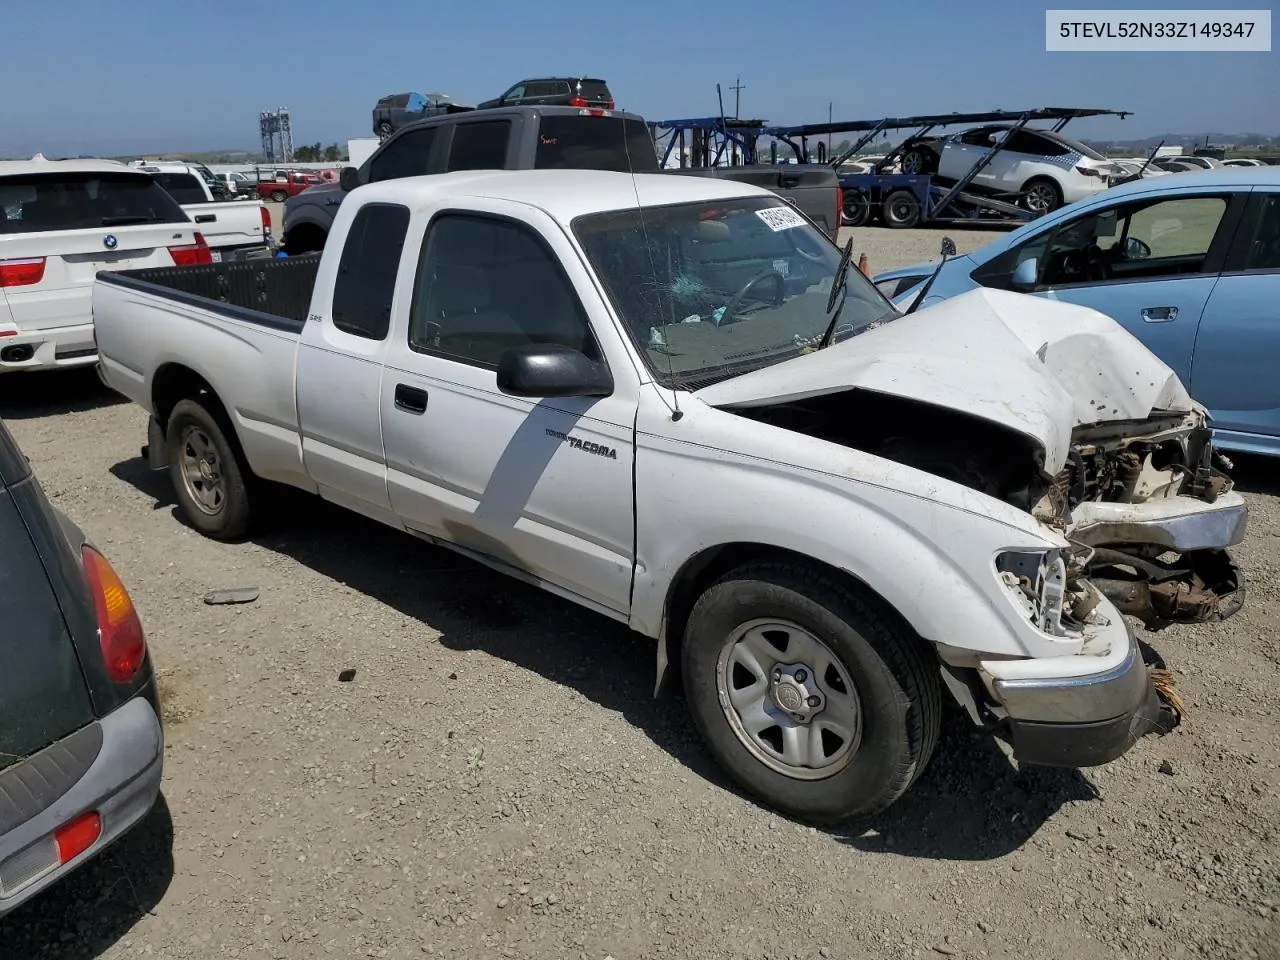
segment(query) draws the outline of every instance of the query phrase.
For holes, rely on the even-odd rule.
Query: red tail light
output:
[[[142,626],[127,590],[105,557],[89,546],[83,546],[82,551],[83,566],[93,599],[99,631],[100,646],[107,673],[116,683],[128,683],[136,677],[144,662],[146,649]]]
[[[615,109],[615,101],[609,99],[606,109],[612,110]]]
[[[574,107],[584,107],[588,106],[588,101],[581,97],[576,96],[569,99],[568,105]]]
[[[270,237],[271,233],[271,217],[269,212],[265,206],[260,206],[260,215],[264,241]]]
[[[839,230],[842,224],[843,208],[843,191],[841,187],[837,186],[836,195],[836,210],[834,224],[833,239],[837,239]]]
[[[181,266],[208,264],[213,263],[210,251],[203,235],[197,231],[194,235],[194,243],[190,245],[174,246],[167,247],[176,265]]]
[[[43,278],[46,260],[43,256],[37,258],[0,260],[0,288],[32,285],[40,283]]]
[[[54,840],[57,848],[59,864],[65,864],[91,847],[101,834],[101,820],[98,813],[92,811],[81,815],[54,831]]]

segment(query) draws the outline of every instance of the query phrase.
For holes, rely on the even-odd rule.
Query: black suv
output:
[[[504,106],[529,105],[541,106],[554,105],[577,107],[594,107],[612,110],[615,106],[613,96],[604,80],[591,78],[543,78],[523,80],[511,87],[499,97],[479,103],[478,110]]]

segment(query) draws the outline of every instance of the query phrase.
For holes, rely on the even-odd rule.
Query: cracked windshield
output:
[[[832,343],[895,318],[896,311],[856,269],[845,265],[843,290],[831,291],[840,277],[841,251],[793,209],[771,198],[750,198],[713,203],[701,202],[646,209],[642,219],[635,209],[578,218],[573,227],[615,307],[642,348],[653,372],[666,386],[693,385],[758,368],[819,348],[825,336]]]

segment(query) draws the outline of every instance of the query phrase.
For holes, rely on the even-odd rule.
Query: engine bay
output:
[[[1084,623],[1096,605],[1092,592],[1079,588],[1078,580],[1086,578],[1124,613],[1137,617],[1151,630],[1173,623],[1226,619],[1244,605],[1243,581],[1223,544],[1187,544],[1181,527],[1154,518],[1170,513],[1158,503],[1183,497],[1212,505],[1231,490],[1230,462],[1214,450],[1211,431],[1199,412],[1158,412],[1143,420],[1115,421],[1079,426],[1073,433],[1068,463],[1054,476],[1045,476],[1041,449],[1029,438],[1003,426],[950,409],[870,391],[852,390],[803,400],[735,411],[740,415],[882,457],[964,485],[1029,512],[1041,522],[1061,531],[1074,546],[1064,560],[1060,610],[1071,622]],[[1021,571],[1001,571],[1021,584],[1033,610],[1044,606],[1043,583]]]

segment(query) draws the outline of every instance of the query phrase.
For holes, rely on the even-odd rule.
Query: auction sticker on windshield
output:
[[[773,232],[777,232],[805,225],[805,219],[793,209],[785,206],[760,209],[754,211],[756,216],[762,220]]]

